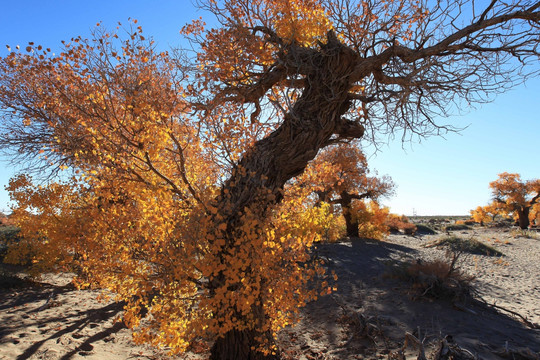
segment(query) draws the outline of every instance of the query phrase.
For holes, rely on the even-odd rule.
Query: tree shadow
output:
[[[44,343],[50,340],[57,339],[66,334],[72,334],[72,338],[79,339],[85,337],[80,332],[91,325],[100,322],[104,322],[111,319],[123,309],[124,303],[111,303],[100,308],[94,309],[89,309],[78,314],[79,319],[73,322],[66,327],[56,331],[49,336],[39,341],[35,342],[20,355],[17,358],[18,360],[27,359],[36,353]],[[75,348],[61,357],[64,360],[69,359],[74,355],[78,353],[85,353],[91,351],[93,347],[92,343],[102,339],[125,328],[124,324],[120,322],[116,322],[111,326],[100,331],[90,336]],[[61,318],[48,319],[48,322],[58,320]]]
[[[58,343],[64,335],[70,335],[69,341],[76,347],[70,350],[59,358],[65,360],[72,358],[77,354],[82,355],[87,355],[93,350],[95,342],[106,338],[127,327],[121,322],[114,322],[109,325],[103,324],[113,318],[122,311],[125,303],[121,302],[110,303],[100,307],[82,310],[70,305],[71,311],[65,309],[58,311],[53,311],[41,316],[47,309],[63,305],[72,292],[79,291],[71,284],[56,286],[51,284],[35,282],[24,286],[0,291],[0,310],[5,312],[2,318],[6,321],[0,328],[0,343],[6,343],[11,341],[18,346],[23,345],[17,340],[3,340],[10,335],[29,328],[41,329],[41,335],[52,331],[48,336],[35,341],[19,355],[15,359],[27,359],[38,353],[47,341],[54,340]],[[55,329],[51,328],[54,323],[63,324]],[[23,332],[18,338],[24,338],[27,333]],[[82,343],[71,342],[71,339],[82,341]]]
[[[444,299],[435,300],[429,299],[414,300],[409,296],[410,285],[398,279],[387,276],[389,268],[402,265],[419,255],[417,250],[400,245],[384,242],[359,239],[353,239],[349,242],[319,245],[317,250],[322,258],[327,260],[327,269],[338,274],[337,291],[329,296],[325,296],[307,305],[304,321],[322,329],[342,328],[341,332],[335,331],[332,339],[333,343],[345,343],[336,354],[344,358],[360,353],[366,346],[381,347],[388,351],[395,349],[402,345],[407,332],[430,341],[449,335],[461,346],[475,353],[488,358],[499,358],[493,354],[505,349],[529,349],[535,352],[540,352],[540,330],[528,328],[518,319],[497,311],[473,299],[465,304],[460,304]],[[363,334],[368,341],[361,343],[349,332],[360,331],[357,327],[342,322],[361,318],[367,323],[371,321],[372,327],[378,329],[375,334]],[[343,328],[348,328],[348,339],[343,338]]]

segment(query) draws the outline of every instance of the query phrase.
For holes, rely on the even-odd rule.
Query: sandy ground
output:
[[[383,242],[356,239],[340,243],[319,245],[317,254],[327,260],[328,267],[339,275],[338,291],[306,306],[299,325],[282,330],[278,340],[286,359],[416,359],[420,350],[412,345],[412,337],[423,341],[427,356],[433,354],[443,338],[449,346],[461,349],[461,353],[483,359],[540,359],[540,330],[526,326],[522,320],[508,312],[494,309],[474,300],[456,302],[444,300],[412,299],[410,285],[397,278],[388,276],[396,266],[404,262],[444,258],[446,253],[444,248],[424,247],[445,234],[424,236],[391,235]],[[98,292],[76,290],[69,283],[69,276],[47,275],[42,286],[0,290],[0,359],[169,359],[165,351],[132,344],[130,331],[116,320],[121,314],[122,305],[98,300]],[[493,229],[475,228],[474,230],[458,231],[452,233],[465,238],[473,236],[503,252],[505,256],[463,255],[459,264],[462,270],[476,277],[473,283],[480,297],[490,304],[494,304],[520,314],[534,324],[540,323],[540,233],[530,238],[518,237],[510,229]],[[204,355],[187,354],[174,359],[202,359]]]

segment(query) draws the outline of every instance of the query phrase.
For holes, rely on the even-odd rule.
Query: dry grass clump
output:
[[[462,252],[471,254],[493,256],[503,256],[504,254],[498,250],[477,240],[473,238],[464,239],[460,237],[454,236],[446,236],[433,243],[425,246],[428,247],[446,247],[450,250],[454,252]]]
[[[472,283],[474,276],[468,275],[462,272],[457,265],[460,253],[456,252],[449,252],[449,256],[444,260],[440,259],[427,261],[420,259],[406,264],[398,269],[394,276],[410,283],[411,285],[411,294],[413,299],[429,298],[434,299],[443,299],[453,301],[461,301],[472,297],[473,290]]]
[[[476,222],[472,219],[466,219],[462,220],[456,220],[455,225],[465,225],[472,226],[476,224]]]
[[[540,232],[534,231],[536,230],[520,229],[513,229],[511,232],[511,236],[514,238],[520,238],[535,239],[540,240]]]

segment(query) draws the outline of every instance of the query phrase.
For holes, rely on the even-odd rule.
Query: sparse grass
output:
[[[511,236],[514,238],[523,238],[540,240],[540,233],[534,230],[524,229],[513,229],[511,232]]]
[[[464,239],[456,236],[446,236],[433,243],[426,246],[429,247],[448,247],[452,251],[457,252],[461,252],[480,255],[495,256],[503,256],[504,254],[498,250],[477,240],[473,238]]]

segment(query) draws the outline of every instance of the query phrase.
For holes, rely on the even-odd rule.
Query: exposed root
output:
[[[488,303],[487,301],[477,294],[478,300],[485,305],[489,307],[504,311],[513,315],[518,318],[528,327],[532,329],[540,329],[540,324],[533,323],[530,321],[524,316],[514,311],[499,305]]]

